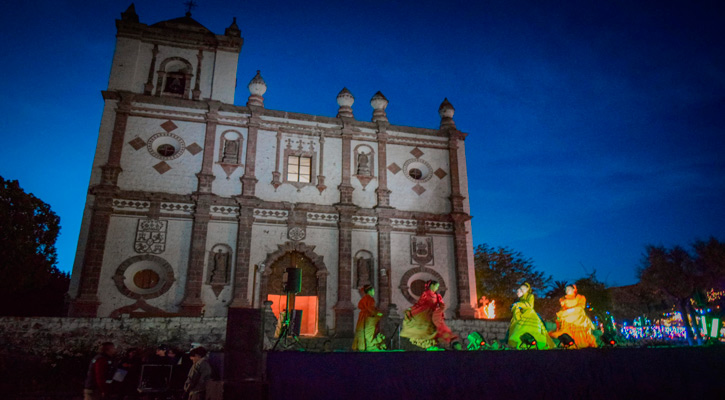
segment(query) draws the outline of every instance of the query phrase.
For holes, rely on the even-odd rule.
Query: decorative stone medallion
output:
[[[160,257],[152,255],[140,255],[131,257],[120,264],[112,278],[119,292],[130,298],[139,299],[149,299],[158,297],[167,292],[171,287],[175,281],[173,269],[167,261]]]
[[[289,239],[296,241],[300,241],[304,239],[306,237],[306,233],[304,229],[299,227],[294,227],[290,229],[289,228],[288,235]]]

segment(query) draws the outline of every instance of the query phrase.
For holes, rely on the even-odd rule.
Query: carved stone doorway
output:
[[[326,283],[327,271],[321,258],[313,252],[314,246],[307,246],[300,242],[289,243],[279,246],[279,251],[269,254],[265,263],[269,266],[265,269],[260,284],[260,296],[262,300],[272,301],[272,309],[278,318],[280,312],[286,308],[286,295],[283,289],[283,278],[286,268],[294,267],[301,268],[302,291],[295,298],[295,309],[303,310],[300,335],[317,335],[325,333],[326,299]]]

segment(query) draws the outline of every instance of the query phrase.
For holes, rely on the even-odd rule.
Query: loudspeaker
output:
[[[224,380],[237,382],[251,379],[258,380],[262,378],[263,358],[263,313],[262,309],[242,308],[229,308],[228,312],[223,376]]]
[[[301,292],[301,284],[302,286],[301,277],[301,269],[297,268],[286,268],[287,281],[285,281],[284,290],[285,293],[294,293],[296,294]]]
[[[290,332],[293,336],[298,336],[300,335],[302,315],[303,315],[303,310],[294,310],[290,320],[291,321]]]

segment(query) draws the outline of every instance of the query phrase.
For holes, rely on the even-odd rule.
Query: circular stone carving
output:
[[[135,299],[150,299],[158,297],[169,291],[175,281],[173,269],[167,261],[160,257],[153,255],[140,255],[129,258],[120,264],[112,278],[114,281],[119,292],[128,297]]]
[[[425,281],[418,279],[419,280],[414,280],[410,285],[410,292],[414,295],[419,297],[424,292],[425,288],[426,281]]]
[[[162,132],[153,135],[147,142],[147,149],[150,154],[156,158],[163,160],[172,160],[181,156],[185,149],[185,143],[181,137],[172,133]],[[163,155],[165,154],[169,154],[168,150],[170,145],[175,151],[169,155]]]
[[[425,282],[432,280],[438,281],[440,285],[438,291],[442,296],[447,290],[447,286],[442,276],[436,271],[430,268],[423,266],[419,266],[410,269],[403,274],[400,283],[399,288],[404,297],[412,304],[415,304],[424,290]]]
[[[303,240],[306,236],[305,230],[299,227],[293,227],[295,228],[291,228],[288,232],[288,235],[289,239],[297,241]]]
[[[430,164],[426,161],[422,159],[415,158],[407,160],[404,164],[403,169],[405,173],[406,178],[413,182],[418,183],[427,182],[432,178],[433,174],[432,168]]]

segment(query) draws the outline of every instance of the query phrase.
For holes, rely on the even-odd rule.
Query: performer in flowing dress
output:
[[[445,305],[441,295],[436,293],[440,285],[437,281],[429,280],[426,284],[425,289],[415,305],[405,311],[405,317],[401,331],[400,336],[408,338],[412,344],[426,349],[437,344],[448,344],[453,348],[457,350],[461,350],[461,345],[457,337],[445,323],[444,317]]]
[[[517,349],[522,348],[521,343],[522,343],[521,336],[527,333],[534,337],[536,343],[535,348],[542,349],[554,348],[555,345],[548,333],[542,320],[534,310],[534,296],[532,292],[530,284],[524,283],[517,290],[518,301],[512,304],[512,319],[509,327],[508,336],[508,346]]]
[[[586,302],[586,298],[578,293],[575,285],[568,285],[566,288],[566,295],[560,298],[561,311],[557,312],[557,330],[549,333],[551,337],[556,338],[565,333],[573,338],[577,348],[597,347],[597,343],[592,331],[594,327],[591,321],[585,312]]]
[[[372,285],[366,285],[362,288],[364,295],[357,305],[360,311],[356,327],[355,334],[352,346],[352,351],[376,351],[385,350],[385,337],[380,333],[379,326],[379,322],[383,313],[376,308],[375,304],[374,295],[375,291]]]

